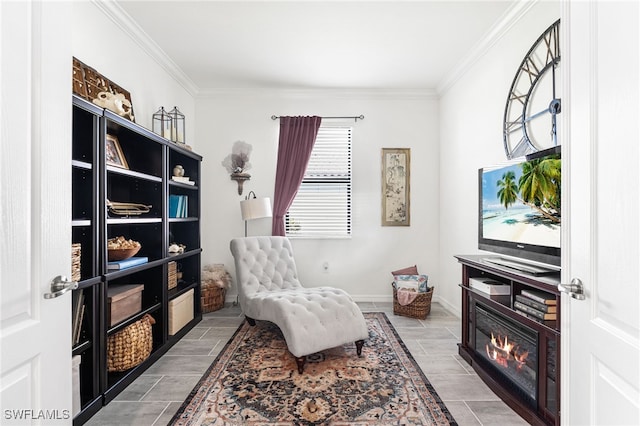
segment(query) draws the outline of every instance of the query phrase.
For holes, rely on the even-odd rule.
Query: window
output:
[[[285,229],[287,237],[326,238],[345,238],[351,236],[351,127],[329,126],[320,126],[309,163],[299,190],[287,214],[285,224]]]

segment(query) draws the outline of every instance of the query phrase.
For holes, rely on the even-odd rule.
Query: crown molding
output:
[[[106,16],[110,19],[154,60],[192,96],[194,97],[198,94],[199,90],[198,86],[186,75],[176,63],[171,60],[168,56],[130,16],[114,0],[91,0],[94,5]]]
[[[293,88],[269,88],[257,87],[255,88],[226,88],[201,90],[196,97],[199,99],[207,99],[236,97],[247,97],[254,98],[258,97],[267,98],[300,99],[413,99],[419,100],[432,99],[438,99],[438,94],[432,89],[358,89],[350,88],[346,89],[332,88],[323,89]]]
[[[539,0],[522,0],[515,3],[508,9],[504,13],[498,21],[489,31],[471,50],[470,54],[466,56],[453,68],[451,72],[447,73],[447,77],[436,86],[435,92],[441,96],[448,90],[461,78],[511,29]]]

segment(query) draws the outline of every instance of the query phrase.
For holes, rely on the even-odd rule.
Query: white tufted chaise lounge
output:
[[[360,309],[346,292],[340,289],[328,287],[305,288],[299,283],[291,245],[287,237],[265,236],[233,239],[230,244],[235,263],[239,303],[250,325],[255,325],[255,320],[264,320],[276,324],[283,333],[288,349],[296,359],[298,370],[302,374],[307,354],[308,355],[351,342],[355,342],[358,356],[361,356],[363,342],[368,336],[368,329]]]

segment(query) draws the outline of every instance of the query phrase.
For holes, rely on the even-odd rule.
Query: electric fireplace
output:
[[[485,361],[487,365],[501,375],[514,387],[514,391],[519,393],[527,399],[531,405],[535,405],[537,397],[538,351],[537,343],[538,337],[536,331],[516,322],[505,316],[477,302],[475,309],[475,350],[478,356]]]
[[[462,329],[459,353],[473,368],[481,379],[508,405],[531,425],[549,425],[560,426],[560,387],[561,315],[560,294],[556,287],[560,281],[560,274],[536,276],[504,268],[485,261],[482,255],[455,256],[462,265],[462,281],[460,285],[462,292]],[[529,312],[520,310],[516,303],[522,301],[525,293],[532,294],[537,291],[545,304],[552,305],[556,320],[540,320]],[[471,279],[497,281],[509,288],[509,295],[497,297],[481,287],[471,287]]]

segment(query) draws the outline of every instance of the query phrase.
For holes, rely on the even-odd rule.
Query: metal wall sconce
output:
[[[230,177],[230,179],[235,181],[237,182],[238,190],[238,195],[242,195],[243,191],[243,185],[245,181],[250,180],[251,176],[247,173],[232,173]]]

